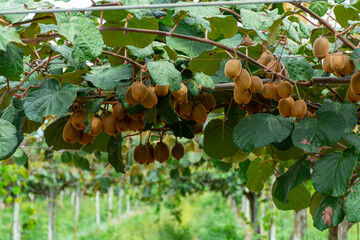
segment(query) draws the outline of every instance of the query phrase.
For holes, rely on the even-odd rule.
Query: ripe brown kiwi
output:
[[[133,98],[132,93],[132,86],[130,86],[127,90],[125,95],[125,99],[128,104],[131,105],[135,105],[139,102],[137,100]]]
[[[282,66],[281,62],[277,60],[272,60],[265,66],[271,70],[278,73],[281,72]],[[266,73],[266,77],[268,78],[271,78],[272,76],[272,74],[270,73]]]
[[[345,58],[343,54],[339,53],[334,53],[336,54],[331,55],[330,61],[330,65],[333,70],[336,71],[340,72],[344,69],[345,65]]]
[[[68,120],[63,129],[63,138],[65,142],[70,143],[74,143],[78,141],[80,136],[80,131],[75,129],[72,125],[70,121],[69,122]]]
[[[264,65],[265,66],[272,60],[275,58],[270,54],[268,52],[264,51],[261,55],[257,61],[258,62]]]
[[[360,95],[360,72],[357,72],[351,77],[350,86],[352,90],[355,94]]]
[[[247,104],[246,105],[246,109],[249,115],[252,115],[263,112],[263,105],[255,101],[251,101]]]
[[[136,163],[143,164],[148,162],[149,157],[149,153],[148,149],[145,145],[141,144],[137,146],[136,146],[133,153],[133,157]]]
[[[179,104],[179,111],[180,115],[188,117],[191,116],[193,107],[194,107],[194,102],[192,100],[188,100],[188,102],[186,103]]]
[[[155,160],[161,163],[166,162],[169,158],[170,154],[170,150],[167,144],[161,141],[155,145],[154,152],[154,156]]]
[[[122,105],[121,103],[117,103],[113,108],[112,114],[113,116],[116,120],[120,120],[124,119],[127,115],[127,111],[126,110]]]
[[[286,118],[292,116],[292,111],[291,113],[292,107],[292,106],[294,103],[294,101],[292,97],[287,97],[289,98],[283,98],[279,100],[278,107],[280,115]]]
[[[171,95],[178,99],[180,99],[187,94],[187,88],[185,84],[183,83],[181,83],[181,89],[175,92],[170,90]]]
[[[257,76],[252,76],[251,78],[251,82],[250,91],[253,93],[258,93],[262,91],[263,87],[263,83],[261,79]]]
[[[297,118],[303,118],[305,115],[307,111],[307,106],[304,100],[298,100],[293,103],[291,110],[292,115]]]
[[[243,69],[241,69],[240,74],[236,77],[233,80],[236,87],[242,89],[249,89],[251,85],[251,78],[247,70]]]
[[[203,130],[203,124],[197,123],[192,126],[193,128],[194,134],[198,134],[202,132]]]
[[[175,159],[179,160],[184,156],[185,152],[184,146],[180,143],[176,142],[174,146],[173,146],[171,150],[171,154]]]
[[[129,113],[127,114],[130,119],[136,120],[138,121],[144,119],[145,115],[145,112],[136,112],[133,114],[129,114]]]
[[[348,55],[346,55],[344,56],[345,60],[345,66],[343,70],[341,71],[344,77],[345,76],[346,76],[354,72],[355,70],[355,65],[353,61],[352,61]]]
[[[193,108],[192,111],[192,116],[194,120],[198,123],[204,124],[206,122],[207,118],[207,113],[205,108],[203,104],[199,103],[196,103]]]
[[[206,109],[207,112],[209,112],[213,110],[216,106],[216,101],[214,97],[211,93],[205,92],[201,92],[196,98],[198,102],[202,103]]]
[[[154,162],[155,161],[154,154],[154,149],[153,145],[149,142],[144,145],[147,147],[149,154],[148,161],[145,163],[149,164]]]
[[[313,50],[314,56],[320,59],[325,58],[328,53],[329,53],[330,45],[328,39],[324,38],[325,37],[320,37],[315,40],[313,46]]]
[[[241,63],[241,61],[236,59],[229,59],[225,65],[224,71],[226,76],[227,77],[231,79],[235,78],[236,77],[239,75],[242,68]]]
[[[135,100],[140,101],[144,100],[147,96],[148,92],[147,87],[141,82],[135,82],[132,86],[132,95]]]
[[[117,131],[115,123],[115,119],[113,118],[112,114],[107,114],[102,118],[103,128],[104,132],[109,135],[111,136],[115,135],[118,131]]]
[[[360,95],[356,95],[351,88],[351,87],[350,85],[347,91],[346,96],[346,97],[349,102],[356,103],[360,101]]]
[[[94,142],[95,140],[95,136],[92,136],[82,131],[80,134],[79,138],[79,142],[83,145],[88,145]]]
[[[323,70],[328,73],[332,73],[335,71],[331,68],[330,63],[331,55],[327,55],[323,60]]]
[[[132,120],[131,118],[130,125],[132,130],[137,131],[142,131],[144,129],[145,125],[145,124],[144,120],[138,120],[140,121]]]
[[[77,130],[83,130],[87,127],[86,126],[84,122],[84,121],[86,117],[87,113],[85,109],[79,109],[81,110],[76,110],[73,114],[71,118],[71,122],[73,127]]]
[[[128,131],[132,129],[131,126],[131,122],[132,120],[130,118],[126,117],[124,119],[120,120],[116,120],[115,123],[116,128],[118,132],[124,132]]]
[[[148,87],[150,88],[147,88],[148,93],[146,98],[142,101],[142,105],[147,108],[150,109],[154,107],[158,102],[158,99],[156,94],[155,93],[154,89],[152,87]]]
[[[282,98],[286,98],[291,96],[293,92],[293,88],[291,84],[287,81],[283,81],[277,85],[276,90],[278,95]]]
[[[274,84],[270,83],[266,83],[265,85],[264,83],[262,94],[266,99],[275,99],[277,95],[277,93],[276,86]]]
[[[95,115],[92,119],[91,124],[91,128],[88,134],[92,136],[98,136],[101,132],[103,129],[102,119],[99,116]]]
[[[169,85],[162,85],[156,84],[155,91],[156,95],[160,97],[161,96],[166,96],[168,94],[169,90]]]
[[[235,102],[239,104],[247,104],[251,101],[252,95],[252,93],[247,89],[240,89],[236,87],[235,87],[233,91],[234,97]]]

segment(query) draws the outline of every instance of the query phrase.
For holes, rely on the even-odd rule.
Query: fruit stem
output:
[[[224,122],[225,121],[230,111],[234,98],[231,98],[231,101],[230,101],[228,109],[226,114],[224,118]]]
[[[295,86],[298,98],[300,99],[298,100],[301,100],[301,96],[300,96],[297,84],[297,82],[295,82]]]

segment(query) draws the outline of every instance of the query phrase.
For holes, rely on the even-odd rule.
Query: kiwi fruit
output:
[[[188,102],[187,103],[183,103],[178,105],[179,107],[179,111],[180,115],[187,117],[191,116],[193,107],[194,107],[194,102],[192,100],[188,100]]]
[[[234,91],[233,89],[234,98],[235,102],[239,104],[247,104],[251,101],[252,97],[252,93],[247,89],[240,89],[235,86]]]
[[[306,114],[307,110],[307,106],[304,100],[298,100],[294,102],[291,108],[291,112],[294,117],[299,118],[303,118]]]
[[[203,130],[203,124],[197,123],[192,126],[194,133],[194,134],[198,134],[202,132]]]
[[[356,95],[353,91],[350,85],[347,91],[346,96],[346,97],[349,102],[356,103],[360,101],[360,95]]]
[[[206,109],[207,112],[211,112],[216,106],[216,101],[214,97],[211,93],[205,92],[201,92],[196,98],[197,101],[203,104]]]
[[[352,90],[355,94],[360,95],[360,72],[357,72],[353,75],[352,75],[350,83],[350,86]]]
[[[103,129],[105,133],[111,136],[115,135],[118,131],[117,131],[115,122],[116,122],[112,114],[107,114],[102,118],[103,128]]]
[[[161,163],[162,163],[167,161],[170,155],[170,150],[167,144],[161,141],[155,145],[154,152],[154,156],[155,160]]]
[[[251,78],[247,70],[243,69],[241,69],[239,76],[238,76],[235,78],[233,80],[236,87],[242,89],[249,89],[251,85]]]
[[[328,54],[329,53],[330,45],[328,39],[324,38],[325,37],[320,37],[315,40],[313,44],[313,50],[314,56],[320,59],[325,58]]]
[[[178,160],[179,160],[184,156],[185,152],[184,146],[181,144],[177,142],[176,142],[174,146],[172,147],[171,152],[172,157]]]
[[[183,83],[181,83],[181,89],[175,92],[170,90],[171,95],[178,99],[180,99],[187,94],[187,88],[185,84]]]
[[[277,85],[276,88],[277,94],[282,98],[286,98],[291,96],[293,92],[293,88],[291,84],[287,81],[283,81]]]
[[[328,73],[332,73],[335,71],[331,68],[330,63],[331,55],[327,55],[323,60],[323,70]]]
[[[103,129],[102,119],[97,115],[96,115],[92,118],[91,123],[91,128],[88,134],[91,136],[98,136],[101,132]]]
[[[144,129],[145,125],[145,124],[144,120],[140,120],[138,121],[131,119],[130,124],[131,129],[135,131],[142,131]]]
[[[149,152],[147,147],[146,146],[146,145],[141,144],[137,146],[134,149],[133,155],[134,161],[140,164],[143,164],[148,162],[149,156]]]
[[[124,132],[128,131],[132,129],[131,126],[131,121],[135,121],[127,117],[123,118],[125,119],[120,120],[116,120],[115,123],[116,128],[118,132]]]
[[[253,93],[258,93],[262,91],[263,87],[263,83],[261,79],[257,76],[252,76],[251,78],[251,82],[250,91]]]
[[[270,54],[268,52],[264,51],[261,55],[257,61],[258,62],[263,65],[266,66],[270,61],[274,59],[274,57]]]
[[[169,90],[169,85],[162,85],[156,84],[155,91],[156,95],[160,97],[161,96],[166,96],[168,94]]]
[[[309,111],[307,111],[305,115],[305,118],[311,118],[312,117],[312,113]]]
[[[145,112],[144,112],[138,111],[140,112],[136,112],[133,114],[129,114],[129,113],[127,114],[129,118],[137,121],[144,119],[145,115]]]
[[[149,154],[148,161],[145,163],[149,164],[154,162],[155,161],[154,154],[154,149],[153,145],[149,142],[144,145],[147,147]]]
[[[348,55],[344,55],[345,61],[345,66],[343,70],[341,71],[344,77],[345,76],[346,76],[354,72],[355,70],[355,65],[353,61],[352,61]]]
[[[280,73],[282,68],[282,65],[280,61],[276,60],[272,60],[265,66],[271,70],[277,73]],[[270,73],[266,73],[266,77],[269,78],[273,77],[272,76],[272,74]]]
[[[330,67],[331,67],[333,71],[337,71],[340,72],[344,69],[345,65],[345,58],[343,54],[339,53],[334,53],[336,54],[331,55],[330,62]]]
[[[80,134],[79,138],[79,142],[83,145],[88,145],[94,142],[95,140],[95,136],[92,136],[82,131]]]
[[[63,138],[65,142],[70,143],[74,143],[78,141],[80,136],[80,131],[75,129],[72,125],[70,121],[69,122],[68,120],[63,129]]]
[[[130,86],[127,90],[125,96],[125,100],[127,104],[131,105],[135,105],[139,102],[137,100],[133,98],[132,93],[132,86]]]
[[[144,100],[147,96],[148,92],[148,88],[141,82],[135,82],[132,86],[132,92],[131,92],[133,97],[136,101],[140,101]]]
[[[143,106],[149,109],[153,108],[158,103],[158,99],[156,94],[155,93],[154,89],[152,87],[148,87],[150,88],[147,88],[148,94],[147,92],[147,97],[141,102]]]
[[[249,115],[252,115],[257,114],[263,112],[263,106],[262,104],[255,101],[251,101],[245,106],[247,111]]]
[[[270,83],[265,83],[263,87],[262,94],[266,99],[275,99],[277,95],[277,88],[274,84]]]
[[[203,124],[206,122],[207,118],[207,114],[206,109],[203,104],[199,103],[196,103],[193,108],[192,111],[192,116],[194,120],[198,123]]]
[[[81,110],[76,110],[73,114],[71,118],[71,122],[73,127],[77,130],[83,130],[87,127],[86,126],[84,122],[84,121],[86,117],[87,113],[85,109],[79,109]]]
[[[286,97],[288,98],[283,98],[279,100],[278,107],[280,115],[286,118],[291,117],[292,115],[292,111],[291,113],[292,107],[292,106],[294,103],[294,99],[291,97]]]
[[[241,61],[236,59],[229,59],[225,65],[224,72],[226,76],[227,77],[231,79],[235,78],[235,77],[239,76],[240,72],[242,68],[241,63]]]
[[[126,110],[122,105],[121,103],[118,103],[113,107],[112,114],[115,120],[120,120],[124,119],[127,115],[127,111]]]

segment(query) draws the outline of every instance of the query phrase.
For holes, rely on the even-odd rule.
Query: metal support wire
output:
[[[112,6],[100,6],[80,8],[65,8],[43,9],[26,10],[6,11],[0,11],[0,15],[11,14],[19,14],[42,13],[67,12],[86,11],[95,11],[118,10],[141,9],[151,9],[158,8],[162,9],[166,8],[193,7],[219,6],[229,5],[233,6],[233,5],[256,4],[260,4],[283,3],[291,3],[300,2],[297,0],[252,0],[246,1],[227,1],[205,2],[182,3],[176,4],[161,4],[139,5]],[[306,2],[314,2],[321,1],[323,0],[309,0]]]

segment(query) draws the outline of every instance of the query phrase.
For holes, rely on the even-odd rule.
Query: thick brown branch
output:
[[[144,69],[147,67],[143,65],[142,65],[131,59],[121,55],[118,55],[118,54],[107,51],[103,51],[102,53],[114,56],[115,57],[117,57],[125,60],[129,62],[134,65],[138,66],[139,68]]]
[[[239,14],[236,12],[230,9],[223,7],[220,6],[219,8],[220,10],[228,12],[237,17],[236,20],[241,23],[242,23],[241,17],[240,14]]]
[[[14,27],[29,23],[36,22],[41,20],[54,18],[54,17],[50,15],[46,15],[48,16],[45,16],[33,19],[28,20],[21,22],[19,22],[8,25],[10,27]]]
[[[41,42],[50,40],[60,37],[61,37],[63,36],[57,33],[55,34],[53,34],[48,36],[36,38],[22,38],[22,42],[24,43],[28,43],[37,44]]]

